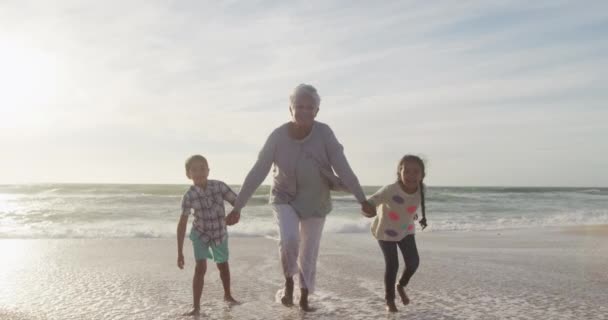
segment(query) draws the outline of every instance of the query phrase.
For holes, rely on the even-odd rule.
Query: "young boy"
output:
[[[196,261],[195,273],[193,279],[193,310],[186,315],[198,315],[200,311],[200,302],[204,284],[204,277],[207,267],[206,259],[212,259],[217,264],[224,290],[224,300],[229,303],[234,304],[238,302],[231,296],[230,285],[230,274],[228,260],[229,255],[228,248],[228,241],[224,203],[226,201],[233,205],[237,195],[223,182],[215,180],[208,180],[209,169],[207,160],[202,155],[194,155],[187,159],[185,166],[187,177],[192,180],[193,184],[184,195],[182,202],[182,212],[177,229],[178,255],[177,265],[182,270],[184,266],[183,245],[189,215],[194,211],[194,219],[190,235],[194,249],[194,254]],[[229,215],[230,224],[236,223]]]

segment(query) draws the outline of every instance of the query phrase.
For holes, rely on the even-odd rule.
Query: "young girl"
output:
[[[399,265],[397,248],[399,248],[404,258],[406,267],[396,287],[403,304],[407,305],[410,301],[405,291],[406,286],[419,265],[419,258],[415,241],[415,221],[419,219],[417,214],[421,211],[422,217],[420,224],[423,230],[427,226],[425,214],[425,188],[423,181],[425,174],[424,162],[418,156],[406,155],[401,160],[398,166],[397,182],[383,187],[370,198],[369,202],[380,211],[378,215],[373,211],[361,206],[365,216],[370,217],[376,216],[371,226],[372,233],[377,240],[383,253],[386,265],[384,278],[385,286],[385,296],[387,308],[390,312],[397,312],[395,301],[395,286]]]

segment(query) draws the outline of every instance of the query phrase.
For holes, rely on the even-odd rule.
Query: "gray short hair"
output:
[[[309,84],[305,84],[303,83],[295,87],[291,95],[290,96],[290,103],[292,106],[295,100],[296,96],[303,94],[310,96],[314,101],[315,105],[315,109],[319,109],[321,99],[315,87]]]

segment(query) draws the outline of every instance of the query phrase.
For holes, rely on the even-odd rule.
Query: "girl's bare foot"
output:
[[[196,308],[194,309],[190,312],[185,313],[182,315],[187,316],[196,316],[200,315],[200,309]]]
[[[398,308],[397,310],[394,300],[387,300],[386,303],[386,307],[387,311],[391,312],[393,313],[398,312]]]
[[[300,309],[305,312],[313,312],[317,309],[313,308],[311,308],[308,303],[308,289],[301,288],[301,295],[299,305],[300,305]]]
[[[224,297],[224,301],[228,303],[230,305],[236,305],[240,304],[240,302],[236,300],[230,295]]]
[[[396,287],[403,304],[404,305],[408,305],[410,302],[409,298],[406,293],[404,289],[405,288],[400,285],[397,285]]]
[[[294,285],[293,278],[286,278],[285,285],[284,293],[282,298],[281,299],[282,304],[288,307],[294,306],[293,305],[293,293]]]

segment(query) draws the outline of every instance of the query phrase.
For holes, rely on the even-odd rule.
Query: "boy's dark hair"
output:
[[[418,156],[409,154],[404,156],[403,156],[399,163],[397,170],[397,181],[401,184],[401,180],[400,173],[401,169],[405,166],[405,163],[410,161],[415,162],[419,165],[422,171],[422,179],[420,182],[419,188],[421,196],[421,200],[422,218],[420,221],[420,223],[424,229],[427,225],[426,218],[425,197],[423,180],[424,180],[426,174],[424,161]]]
[[[201,161],[204,162],[208,167],[208,163],[207,160],[204,156],[200,155],[196,154],[198,155],[194,155],[188,158],[185,163],[185,168],[186,174],[190,179],[189,172],[189,171],[193,163],[197,161]]]

